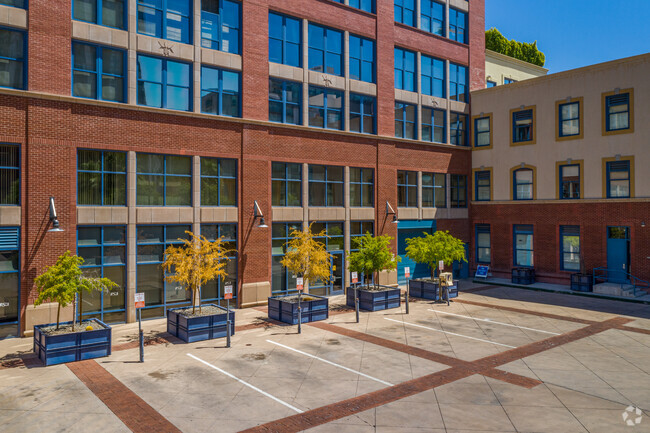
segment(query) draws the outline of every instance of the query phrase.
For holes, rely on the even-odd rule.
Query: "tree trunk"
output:
[[[58,304],[57,313],[57,323],[56,330],[58,330],[59,329],[60,317],[61,306],[59,302]]]
[[[432,265],[430,265],[431,273],[431,280],[433,281],[435,278],[435,274],[436,268]]]

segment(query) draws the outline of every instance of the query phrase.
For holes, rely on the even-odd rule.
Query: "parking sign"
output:
[[[410,278],[410,267],[405,267],[404,270],[405,274],[405,278]]]
[[[135,308],[143,308],[145,305],[145,293],[135,293]]]
[[[296,280],[296,288],[298,291],[302,291],[303,289],[303,279],[302,277],[298,277]]]
[[[224,287],[224,299],[232,299],[233,295],[233,288],[232,284],[230,284],[225,286]]]

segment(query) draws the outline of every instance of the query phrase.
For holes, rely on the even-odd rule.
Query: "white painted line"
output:
[[[225,371],[197,357],[193,355],[188,353],[187,355],[192,358],[212,368],[233,379],[254,390],[291,409],[298,413],[303,413],[303,411],[283,401],[260,389],[248,383]]]
[[[387,320],[411,326],[418,327],[434,331],[461,337],[475,340],[491,344],[498,345],[510,348],[516,348],[516,346],[513,346],[491,341],[463,335],[451,332],[445,331],[416,324],[405,322],[400,321],[393,319],[384,317],[385,320]]]
[[[388,386],[393,386],[393,384],[376,378],[357,371],[330,361],[290,347],[270,340],[265,340],[270,343],[284,348],[306,356],[316,359],[320,361],[334,366],[351,372],[370,379],[379,382]]]
[[[452,313],[450,312],[446,312],[438,310],[428,309],[428,311],[444,314],[456,316],[470,319],[478,321],[482,321],[495,324],[506,326],[514,327],[527,330],[556,335],[562,335],[558,333],[547,331],[531,328],[500,322],[494,321],[490,319],[484,319]]]

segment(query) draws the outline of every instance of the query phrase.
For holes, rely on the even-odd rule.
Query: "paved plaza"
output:
[[[0,340],[0,423],[2,432],[302,432],[650,432],[650,309],[647,305],[462,282],[463,292],[449,305],[413,299],[407,315],[404,308],[372,313],[362,312],[356,324],[355,313],[342,305],[343,297],[330,298],[330,319],[302,326],[302,330],[268,320],[265,308],[239,310],[231,348],[226,348],[224,339],[185,344],[165,333],[164,319],[144,322],[147,340],[144,363],[138,363],[137,323],[113,327],[114,350],[110,357],[44,368],[31,354],[32,339]]]

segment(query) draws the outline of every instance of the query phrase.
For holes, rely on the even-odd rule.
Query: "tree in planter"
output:
[[[319,280],[325,283],[329,283],[331,276],[330,264],[331,258],[331,254],[327,252],[325,244],[314,239],[316,237],[327,237],[325,229],[317,234],[312,233],[311,225],[305,230],[294,230],[290,233],[291,239],[285,244],[286,252],[281,262],[282,265],[294,274],[303,278],[304,285],[309,281]],[[299,302],[301,293],[299,292]]]
[[[465,257],[465,244],[460,240],[450,235],[448,231],[437,231],[432,235],[425,232],[425,237],[418,237],[406,239],[406,256],[417,263],[426,263],[430,268],[432,281],[435,277],[435,272],[438,266],[439,261],[443,261],[445,266],[450,266],[455,260],[468,262]]]
[[[352,240],[358,250],[349,254],[350,270],[354,272],[363,273],[368,287],[370,279],[373,275],[376,275],[374,286],[376,289],[379,276],[379,272],[385,270],[395,270],[401,258],[394,255],[390,249],[390,244],[393,238],[387,235],[374,237],[367,232],[364,236],[356,237]]]
[[[35,279],[35,283],[39,291],[39,296],[34,302],[35,307],[42,304],[46,300],[54,301],[58,303],[56,329],[59,330],[61,307],[65,308],[68,305],[75,302],[75,296],[79,294],[79,299],[80,321],[82,318],[82,312],[83,292],[102,291],[107,291],[119,285],[107,278],[84,277],[80,266],[84,263],[84,259],[75,255],[71,255],[70,251],[66,251],[63,255],[58,258],[56,263],[48,268],[46,271]],[[74,331],[76,322],[76,315],[73,316],[72,330]]]
[[[165,271],[165,281],[179,283],[192,292],[192,314],[195,314],[195,308],[198,303],[201,312],[200,293],[200,287],[209,281],[219,278],[224,280],[227,275],[226,268],[228,260],[227,255],[232,251],[225,248],[221,237],[212,242],[202,235],[198,236],[189,231],[184,231],[189,235],[189,239],[178,239],[183,241],[183,245],[169,246],[164,253],[165,257],[162,266]]]

